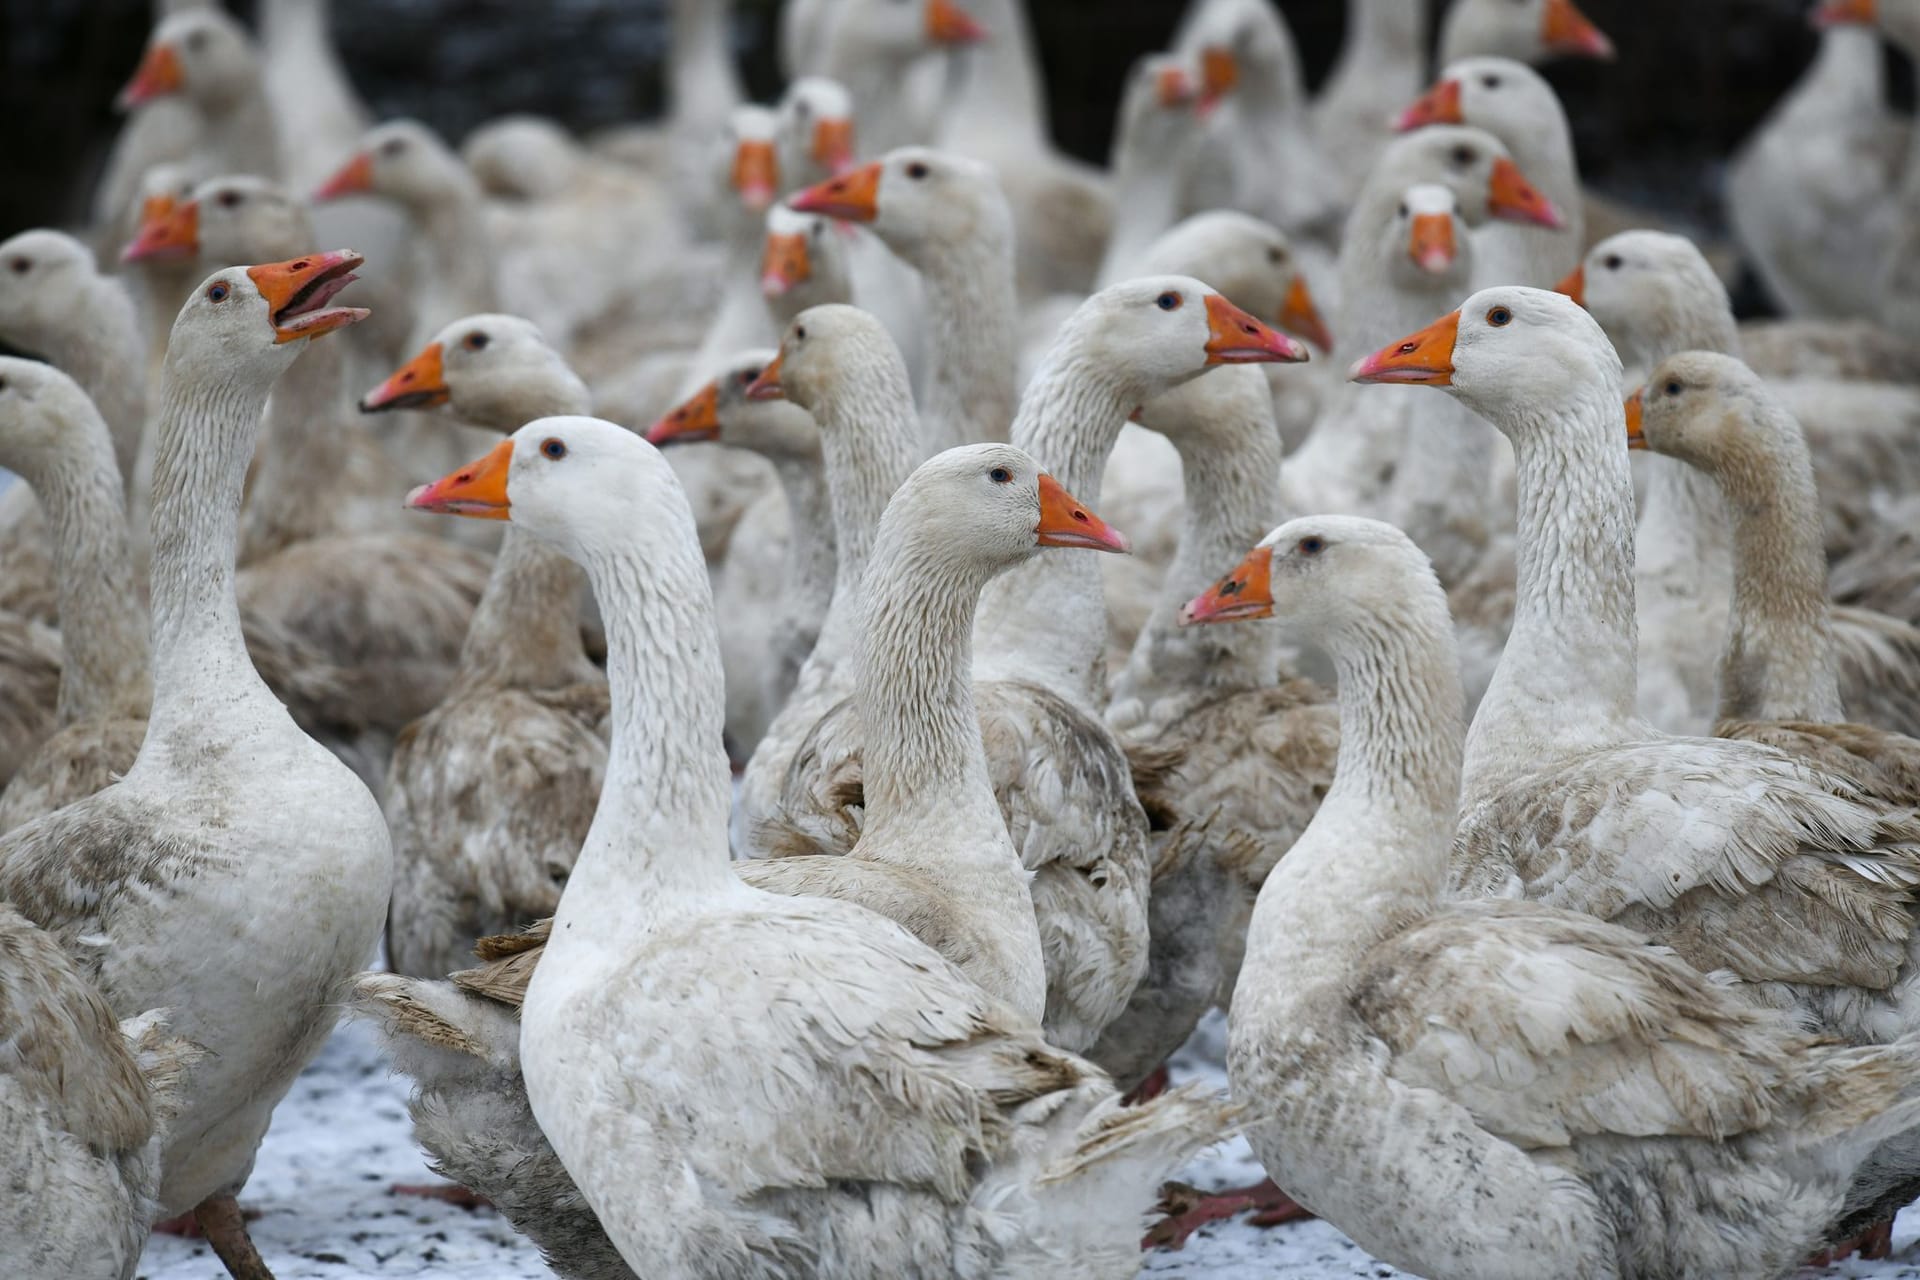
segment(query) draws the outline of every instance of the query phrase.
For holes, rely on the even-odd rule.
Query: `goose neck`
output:
[[[1014,281],[1011,219],[1002,205],[989,225],[966,243],[932,243],[916,264],[924,280],[931,341],[924,423],[929,453],[966,444],[1006,439],[1015,410],[1017,353],[1014,321],[1018,313]]]
[[[126,485],[131,485],[142,433],[147,424],[145,343],[138,308],[132,296],[115,280],[100,277],[87,292],[87,301],[72,324],[49,330],[44,336],[44,357],[73,378],[95,403],[110,432],[116,465]]]
[[[469,172],[456,160],[450,160],[446,182],[429,198],[414,205],[413,212],[421,227],[436,288],[448,314],[429,318],[435,327],[460,315],[497,311],[493,247],[486,224],[483,194]]]
[[[1183,197],[1177,158],[1167,155],[1131,136],[1124,136],[1117,147],[1114,183],[1114,221],[1096,282],[1101,289],[1133,275],[1157,239],[1178,221]]]
[[[786,580],[783,591],[788,619],[818,625],[830,604],[837,572],[833,519],[822,460],[815,458],[781,457],[774,459],[774,470],[789,512],[789,543]]]
[[[942,146],[966,152],[975,145],[997,152],[1004,152],[1012,141],[1040,147],[1046,143],[1047,127],[1039,68],[1023,6],[1010,0],[986,0],[981,16],[990,38],[953,55],[953,92],[945,117],[950,123]]]
[[[519,530],[507,529],[462,647],[457,676],[448,696],[485,687],[539,689],[558,688],[594,679],[579,630],[579,593],[585,579],[577,566],[563,555]]]
[[[730,49],[728,30],[732,7],[731,0],[674,0],[671,11],[673,56],[668,60],[670,109],[676,124],[694,132],[723,126],[727,112],[745,98]]]
[[[360,425],[343,421],[345,375],[344,344],[326,342],[304,353],[280,379],[268,401],[256,474],[241,520],[240,564],[249,564],[287,545],[289,513],[315,509],[312,494],[326,492],[347,468],[352,437]]]

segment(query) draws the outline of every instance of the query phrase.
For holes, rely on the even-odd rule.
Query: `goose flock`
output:
[[[786,0],[778,103],[745,100],[723,0],[673,0],[668,117],[580,138],[535,116],[493,119],[455,148],[420,121],[373,119],[329,41],[325,0],[263,0],[257,34],[208,0],[162,0],[85,226],[22,230],[1,244],[0,539],[0,1276],[131,1280],[152,1232],[200,1234],[234,1280],[272,1280],[240,1202],[275,1109],[347,1015],[377,1033],[446,1198],[497,1214],[571,1280],[790,1277],[1114,1278],[1242,1213],[1262,1229],[1319,1216],[1380,1261],[1429,1278],[1778,1277],[1814,1260],[1889,1256],[1892,1216],[1920,1193],[1920,157],[1882,92],[1881,45],[1920,57],[1920,0],[1822,0],[1809,69],[1726,168],[1728,222],[1783,319],[1739,324],[1713,248],[1583,190],[1567,113],[1537,65],[1616,52],[1570,0],[1348,0],[1347,46],[1316,96],[1276,0],[1191,0],[1171,45],[1133,67],[1104,169],[1057,150],[1022,0]],[[1211,1193],[1167,1181],[1198,1153],[1241,1135],[1268,1179]],[[1225,1094],[1167,1066],[1223,1010]]]

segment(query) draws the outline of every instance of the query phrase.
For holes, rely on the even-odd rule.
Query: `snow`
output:
[[[406,1081],[389,1073],[369,1028],[345,1022],[277,1111],[241,1203],[261,1216],[251,1224],[254,1239],[278,1280],[349,1280],[417,1277],[423,1280],[534,1280],[552,1275],[533,1248],[497,1215],[389,1192],[394,1183],[435,1183],[412,1140],[405,1110]],[[1240,1223],[1213,1224],[1194,1236],[1183,1251],[1150,1253],[1143,1268],[1145,1276],[1280,1280],[1385,1279],[1406,1274],[1379,1263],[1326,1223],[1308,1222],[1259,1231]],[[146,1280],[225,1280],[225,1271],[203,1243],[156,1234],[136,1274]],[[1909,1209],[1896,1224],[1897,1259],[1881,1263],[1852,1262],[1804,1276],[1920,1278],[1920,1214]],[[1241,1139],[1195,1161],[1179,1177],[1208,1189],[1257,1181],[1262,1172]],[[1216,1017],[1174,1063],[1176,1081],[1205,1080],[1226,1087],[1218,1062],[1222,1030]]]

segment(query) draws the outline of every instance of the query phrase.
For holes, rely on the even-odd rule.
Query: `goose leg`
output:
[[[272,1273],[260,1256],[248,1233],[244,1216],[233,1193],[222,1193],[210,1197],[197,1206],[194,1213],[201,1231],[234,1280],[274,1280]]]
[[[189,1239],[204,1239],[204,1233],[198,1220],[196,1211],[191,1210],[183,1214],[156,1222],[150,1227],[150,1232]],[[262,1211],[256,1208],[242,1208],[241,1213],[244,1221],[250,1222],[259,1218]]]
[[[1270,1227],[1291,1221],[1311,1219],[1314,1215],[1282,1192],[1270,1178],[1253,1185],[1206,1194],[1184,1183],[1168,1182],[1163,1188],[1158,1209],[1167,1216],[1153,1226],[1141,1243],[1143,1248],[1181,1249],[1189,1236],[1206,1223],[1229,1220],[1246,1211],[1255,1210],[1249,1222],[1258,1227]]]

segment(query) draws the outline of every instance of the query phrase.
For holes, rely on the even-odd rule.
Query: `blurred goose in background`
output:
[[[1313,102],[1312,118],[1320,153],[1344,201],[1351,201],[1391,138],[1390,117],[1419,92],[1425,79],[1433,0],[1347,0],[1345,32],[1340,54]]]
[[[1535,65],[1562,57],[1610,60],[1616,55],[1612,42],[1569,0],[1452,0],[1441,25],[1439,63],[1446,67],[1465,57],[1486,56],[1510,58]]]

